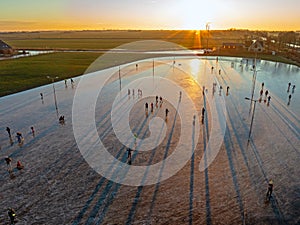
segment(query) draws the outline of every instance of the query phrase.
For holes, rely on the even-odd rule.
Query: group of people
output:
[[[70,82],[73,89],[74,87],[74,81],[71,77],[70,80]],[[64,79],[65,87],[65,88],[69,87],[67,85],[67,79]]]
[[[212,87],[213,96],[216,91],[217,87],[217,83],[215,81],[213,84],[213,89]],[[219,88],[219,94],[221,97],[222,93],[223,87],[220,85]],[[228,85],[226,88],[226,96],[230,95],[229,94],[229,90],[230,88]],[[206,89],[205,88],[205,86],[202,87],[204,88],[202,89]],[[204,92],[205,91],[203,90],[203,95],[204,93]],[[205,90],[206,91],[207,91],[207,89]]]
[[[132,89],[132,92],[129,88],[128,91],[128,95],[130,98],[131,92],[133,97],[135,96],[135,89]],[[141,89],[138,89],[137,93],[138,95],[137,94],[138,98],[141,97],[142,97],[143,93]]]
[[[290,93],[289,96],[288,97],[288,104],[286,105],[290,105],[292,96],[293,93],[294,94],[296,86],[297,85],[292,85],[289,81],[288,86],[287,93],[289,93]],[[290,92],[290,90],[292,87],[292,92],[291,94]]]
[[[264,102],[267,102],[267,106],[269,106],[271,98],[270,94],[269,96],[269,91],[266,89],[264,92],[264,81],[261,86],[260,95],[259,102],[261,102],[264,94]]]
[[[163,103],[163,99],[160,95],[160,97],[156,96],[156,98],[155,105],[157,109],[159,105],[160,109],[161,108]],[[147,117],[148,115],[148,113],[149,105],[147,101],[145,104],[145,111]],[[153,113],[154,109],[154,104],[152,101],[150,104],[150,112]],[[169,110],[167,107],[165,110],[165,118],[167,121]],[[181,93],[180,91],[179,101],[181,101]]]

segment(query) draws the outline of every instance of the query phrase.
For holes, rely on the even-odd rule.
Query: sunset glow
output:
[[[118,0],[113,0],[109,1],[103,0],[54,0],[50,1],[44,0],[37,1],[31,0],[5,0],[0,3],[1,12],[0,17],[0,31],[7,31],[34,30],[75,30],[104,29],[161,29],[184,30],[204,30],[206,22],[211,22],[211,29],[227,29],[231,28],[259,30],[300,30],[300,16],[299,12],[300,4],[300,0],[282,0],[278,1],[264,0],[242,1],[230,0],[226,1],[220,0],[211,0],[207,1],[199,0],[177,0],[179,1],[167,0],[162,1],[154,0],[143,0],[139,1],[131,0],[122,1]]]

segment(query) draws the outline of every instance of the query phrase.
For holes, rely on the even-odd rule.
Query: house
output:
[[[4,41],[0,40],[0,54],[7,55],[13,54],[14,51],[12,47],[5,43]]]
[[[244,44],[242,43],[223,43],[222,48],[225,49],[242,49],[244,48]]]
[[[264,45],[263,41],[255,40],[253,40],[251,45],[248,47],[248,51],[261,52],[264,50]]]

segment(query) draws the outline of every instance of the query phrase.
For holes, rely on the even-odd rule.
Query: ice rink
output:
[[[170,178],[161,181],[159,176],[154,184],[137,186],[125,185],[111,181],[100,175],[90,166],[82,155],[74,136],[74,111],[73,99],[82,77],[74,78],[74,87],[68,79],[66,87],[64,81],[54,83],[56,92],[58,113],[55,108],[52,84],[0,98],[0,210],[0,224],[9,224],[6,208],[13,207],[16,211],[19,224],[74,224],[275,224],[300,224],[300,167],[300,68],[296,66],[261,60],[257,60],[255,89],[253,99],[257,100],[251,136],[248,144],[249,130],[253,111],[250,112],[250,101],[244,97],[251,98],[253,79],[253,59],[221,57],[183,57],[150,59],[123,65],[98,72],[84,75],[86,82],[81,87],[81,100],[87,104],[86,111],[94,110],[97,135],[88,130],[80,130],[87,134],[80,141],[82,145],[90,145],[93,149],[98,137],[113,157],[126,164],[128,152],[116,135],[112,123],[112,117],[116,115],[115,124],[127,119],[123,110],[130,106],[129,123],[130,128],[137,136],[138,140],[132,155],[131,165],[136,166],[148,166],[156,164],[169,157],[180,144],[180,137],[184,134],[188,136],[184,146],[185,151],[191,151],[187,163]],[[165,95],[164,86],[155,76],[171,80],[183,88],[185,93],[176,105],[172,104]],[[215,158],[210,162],[205,154],[213,128],[222,122],[220,111],[224,111],[226,115],[224,134],[211,143],[211,148],[217,148]],[[96,107],[89,108],[89,93],[98,88],[97,77],[108,73],[112,78],[106,82],[98,97]],[[108,172],[113,179],[121,180],[130,174],[125,168],[113,167]],[[157,137],[157,146],[148,151],[143,151],[143,140],[154,133]],[[15,167],[19,159],[26,167],[20,171],[14,168],[12,174],[8,174],[5,156],[12,157],[12,166]],[[273,180],[274,188],[271,200],[266,203],[265,196],[269,179]],[[193,122],[194,110],[188,106],[188,98],[192,101],[197,111],[197,121]],[[147,116],[144,108],[145,102],[154,103],[153,113],[149,110]],[[161,118],[160,123],[153,125],[152,134],[149,129],[149,123],[156,117]],[[155,95],[165,97],[162,105],[155,106]],[[21,132],[24,137],[24,143],[18,144],[15,132]],[[124,135],[128,146],[134,146],[134,138]],[[58,124],[58,115],[65,115],[65,125]],[[206,110],[203,125],[201,121],[201,111],[204,106]],[[146,171],[141,178],[141,182],[150,179],[149,175]],[[266,89],[271,97],[270,102],[264,101]],[[210,163],[205,170],[198,169],[201,162],[205,164]],[[10,126],[12,135],[11,141],[5,128]],[[168,119],[164,123],[166,107],[169,109]],[[85,109],[79,113],[85,123]],[[119,114],[111,113],[114,103]],[[175,99],[179,99],[179,91],[174,89]],[[30,126],[35,128],[35,136],[31,134]],[[161,175],[165,168],[163,163],[159,170]],[[138,89],[143,90],[143,95],[138,97]],[[259,96],[264,82],[262,100]],[[189,123],[182,124],[184,116]],[[215,143],[221,139],[219,148]],[[288,82],[292,85],[288,91]],[[129,94],[127,85],[131,85]],[[43,92],[43,101],[39,96]]]

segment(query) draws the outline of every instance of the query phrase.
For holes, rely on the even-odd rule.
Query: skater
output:
[[[205,95],[205,86],[203,86],[202,89],[202,94]]]
[[[195,126],[196,120],[196,115],[194,115],[193,118],[193,126]]]
[[[145,111],[148,112],[148,103],[146,101],[145,106]]]
[[[297,85],[293,85],[292,88],[292,93],[294,93],[296,86]]]
[[[130,96],[130,89],[128,89],[128,96]]]
[[[229,95],[229,91],[230,87],[228,85],[227,88],[226,95],[228,96]]]
[[[163,101],[162,97],[160,95],[160,107],[162,107]]]
[[[219,69],[219,75],[221,75],[221,69]]]
[[[40,93],[41,99],[43,102],[43,93]]]
[[[151,102],[150,106],[151,108],[151,113],[153,113],[154,104]]]
[[[136,66],[136,70],[138,70],[138,64],[134,65]]]
[[[8,208],[8,217],[9,215],[11,225],[14,225],[15,223],[16,214],[14,209],[12,208]]]
[[[267,106],[271,105],[270,104],[271,96],[268,96],[268,99]]]
[[[24,167],[22,163],[18,160],[17,163],[17,168],[18,170],[22,170]]]
[[[72,87],[74,84],[74,82],[72,78],[70,80]]]
[[[9,136],[10,138],[11,136],[11,131],[9,127],[6,127],[6,130]]]
[[[212,65],[211,69],[211,73],[213,73],[214,67]]]
[[[265,103],[269,92],[268,91],[267,89],[265,92],[265,97],[264,101]]]
[[[291,101],[292,95],[291,94],[288,96],[289,100],[288,99],[288,104],[289,106]]]
[[[67,81],[68,80],[64,79],[65,84],[65,88],[67,88]]]
[[[168,108],[166,108],[165,113],[165,115],[166,119],[167,119],[169,111]]]
[[[182,94],[181,90],[179,93],[179,102],[181,102]]]
[[[61,115],[59,118],[59,123],[63,125],[65,124],[65,120],[64,116]]]
[[[132,158],[132,154],[131,153],[133,150],[129,148],[127,148],[127,158],[130,162]]]
[[[33,126],[31,126],[31,132],[34,137],[35,135],[35,131]]]
[[[205,108],[203,106],[202,111],[202,125],[204,122],[204,118],[205,112]]]
[[[23,136],[22,135],[20,132],[17,132],[17,136],[16,136],[18,140],[18,143],[21,144],[23,140]]]
[[[267,89],[265,92],[265,96],[267,97],[269,92],[268,91]]]
[[[216,63],[218,63],[218,57],[216,57]]]
[[[11,158],[7,156],[6,158],[5,156],[5,160],[7,164],[7,169],[10,173],[12,170],[11,164],[12,160]]]
[[[219,94],[221,97],[222,86],[220,86],[219,90]]]
[[[132,95],[134,96],[135,95],[134,90],[133,88],[132,90]]]
[[[262,84],[262,91],[264,87],[264,81]]]
[[[272,179],[270,179],[268,185],[267,194],[266,192],[266,197],[269,201],[270,200],[273,190],[273,183]]]
[[[287,92],[291,91],[290,90],[291,83],[289,81],[288,86]]]
[[[261,89],[260,93],[260,97],[262,97],[263,93],[263,89]]]

